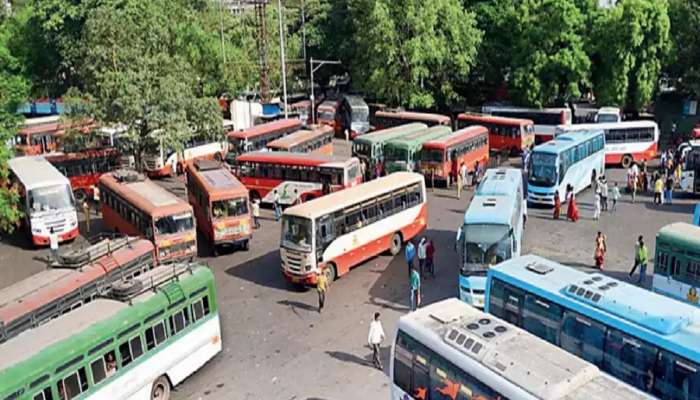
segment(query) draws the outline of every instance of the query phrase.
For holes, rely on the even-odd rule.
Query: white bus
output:
[[[398,172],[375,180],[312,200],[297,206],[286,209],[283,215],[280,251],[283,273],[291,283],[311,285],[316,284],[318,274],[326,274],[329,283],[353,267],[374,256],[389,250],[393,256],[400,252],[402,244],[422,232],[427,226],[427,204],[424,178],[419,173]]]
[[[184,173],[187,162],[198,159],[214,159],[220,161],[225,159],[229,146],[227,140],[215,141],[208,139],[194,137],[186,143],[182,152],[177,152],[160,138],[159,143],[154,152],[144,155],[144,171],[151,177],[159,177],[168,175],[172,176],[176,174]]]
[[[11,181],[18,186],[21,205],[24,216],[23,222],[27,235],[35,246],[44,246],[49,245],[49,236],[52,228],[57,235],[60,241],[72,240],[77,237],[79,232],[75,201],[71,187],[70,181],[42,156],[27,156],[11,159],[9,163]]]
[[[482,113],[497,116],[513,118],[525,119],[533,121],[535,134],[535,143],[538,144],[550,140],[554,137],[556,127],[559,125],[572,125],[572,113],[570,109],[566,107],[548,108],[535,109],[507,106],[482,106]]]
[[[628,121],[613,123],[579,124],[562,126],[557,127],[555,135],[582,130],[598,130],[602,129],[605,133],[606,146],[605,147],[605,164],[621,164],[624,168],[628,168],[633,162],[638,162],[642,160],[650,160],[656,157],[658,153],[659,129],[656,122],[647,120],[639,120],[637,121]]]
[[[571,184],[575,194],[591,185],[595,178],[604,173],[605,167],[605,136],[602,130],[591,130],[589,131],[580,131],[558,136],[553,140],[535,147],[530,158],[528,182],[528,202],[550,205],[554,205],[555,192],[558,192],[560,201],[565,201],[566,187]]]
[[[696,194],[700,194],[700,140],[690,140],[684,149],[680,150],[685,160],[682,166],[681,180],[679,184],[681,189],[686,192]]]
[[[491,315],[485,314],[455,299],[447,299],[401,317],[398,322],[397,331],[391,354],[391,400],[548,400],[571,399],[600,400],[628,400],[653,398],[601,372],[596,366],[565,351],[521,329]],[[546,317],[532,315],[533,323],[546,324]]]

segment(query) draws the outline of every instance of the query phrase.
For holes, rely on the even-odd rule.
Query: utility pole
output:
[[[259,59],[260,85],[260,94],[261,100],[265,103],[270,101],[269,67],[267,57],[267,38],[266,15],[266,10],[267,0],[257,0],[254,5],[258,23],[258,32],[257,43]]]
[[[331,65],[338,65],[342,63],[340,61],[328,60],[314,60],[312,56],[310,59],[310,64],[311,72],[310,70],[311,77],[310,75],[311,85],[311,104],[312,110],[311,108],[312,118],[312,124],[316,124],[315,104],[314,85],[314,72],[319,69],[324,65],[328,64]],[[314,64],[318,64],[318,66],[314,68]]]
[[[220,35],[222,54],[222,61],[224,65],[224,69],[225,68],[226,62],[226,57],[224,41],[223,10],[223,5],[222,0],[219,0],[220,22]]]
[[[280,45],[281,69],[283,91],[284,113],[286,119],[288,117],[287,96],[286,74],[285,55],[285,45],[284,36],[283,17],[281,1],[282,0],[278,0],[278,17],[279,23]]]
[[[301,0],[301,6],[302,38],[303,45],[302,50],[304,63],[305,75],[308,76],[308,66],[306,61],[307,59],[306,37],[305,24],[305,13],[304,0]]]

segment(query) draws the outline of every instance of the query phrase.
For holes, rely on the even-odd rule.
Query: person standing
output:
[[[664,198],[665,204],[669,204],[670,206],[672,203],[673,197],[673,193],[674,181],[673,176],[670,172],[666,179],[665,186]]]
[[[87,199],[82,202],[82,206],[83,212],[85,216],[86,222],[86,232],[89,234],[91,230],[91,223],[90,206],[87,200]]]
[[[411,271],[413,270],[415,253],[415,248],[412,242],[409,240],[406,244],[405,251],[405,258],[408,268],[409,279],[411,276]]]
[[[456,178],[457,184],[457,198],[460,199],[461,197],[461,193],[464,180],[461,172],[460,171],[457,175],[457,180]]]
[[[579,218],[578,209],[576,204],[574,191],[572,186],[569,184],[567,187],[567,202],[568,200],[567,217],[571,222],[577,222]]]
[[[418,272],[415,268],[411,269],[410,281],[411,297],[410,295],[411,305],[411,311],[415,311],[420,305],[421,301],[420,288],[421,284],[420,280],[420,276]]]
[[[634,264],[629,274],[630,280],[637,268],[640,268],[640,273],[639,278],[637,282],[639,284],[643,284],[645,280],[646,271],[648,260],[648,250],[644,242],[642,234],[640,235],[636,244],[635,249],[635,259]]]
[[[426,238],[424,237],[420,240],[417,251],[419,268],[420,275],[423,279],[425,276],[425,268],[427,256],[426,252],[427,242]]]
[[[258,199],[254,199],[251,206],[252,208],[253,219],[254,225],[254,229],[259,229],[260,227],[259,219],[260,215],[260,200]]]
[[[375,311],[373,320],[370,324],[368,338],[368,345],[372,348],[373,352],[372,360],[374,365],[376,369],[382,370],[383,368],[380,357],[380,346],[385,337],[384,331],[382,325],[380,321],[380,313]]]
[[[475,164],[475,167],[473,173],[472,182],[472,186],[477,186],[480,182],[481,171],[481,167],[479,161],[477,160]]]
[[[523,229],[525,229],[528,217],[527,208],[527,200],[525,199],[522,200],[522,204],[523,220]]]
[[[600,215],[601,211],[601,194],[599,193],[595,193],[594,204],[594,210],[593,219],[595,220],[599,220]]]
[[[633,173],[631,177],[630,187],[631,195],[631,202],[634,203],[636,202],[636,195],[637,191],[638,183],[637,181],[638,177],[637,175]]]
[[[435,249],[432,238],[427,242],[426,249],[426,259],[427,269],[433,278],[435,277],[435,270],[434,259]]]
[[[316,288],[318,296],[318,312],[321,313],[325,303],[325,297],[328,287],[328,282],[326,274],[322,271],[317,277],[317,283]]]
[[[615,181],[614,186],[612,189],[612,207],[610,211],[615,212],[616,208],[616,205],[621,196],[621,195],[617,181],[616,183]]]
[[[655,174],[654,178],[654,199],[653,203],[658,205],[662,204],[662,193],[664,185],[662,180],[660,176],[657,174]]]
[[[561,208],[561,204],[560,195],[558,191],[559,190],[555,190],[554,197],[554,202],[553,219],[558,220],[560,216]]]
[[[604,267],[605,260],[605,256],[607,251],[606,238],[602,233],[603,232],[598,231],[595,239],[595,243],[594,258],[596,267],[602,271]]]
[[[460,167],[459,172],[463,187],[466,186],[468,172],[466,164],[463,161],[460,165]]]
[[[56,262],[58,261],[58,257],[59,243],[58,236],[55,232],[53,227],[51,227],[49,233],[50,253],[52,261]]]
[[[278,222],[281,216],[280,198],[277,190],[275,189],[273,193],[273,204],[275,216],[275,220]]]
[[[641,185],[642,183],[642,189],[645,193],[648,189],[649,185],[648,173],[648,169],[646,161],[647,160],[643,158],[640,163],[640,171],[642,180]]]
[[[601,176],[601,210],[604,211],[608,211],[608,203],[609,189],[607,180],[605,176],[603,176],[605,175]]]

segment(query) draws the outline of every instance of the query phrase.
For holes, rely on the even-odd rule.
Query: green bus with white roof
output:
[[[423,123],[410,123],[366,134],[356,137],[353,141],[352,152],[352,156],[358,158],[364,165],[367,176],[362,178],[366,178],[373,175],[371,171],[375,168],[377,164],[383,157],[383,146],[390,140],[394,139],[427,129],[427,125]]]
[[[418,164],[421,158],[421,154],[423,143],[448,136],[453,133],[450,128],[446,126],[438,125],[427,129],[416,132],[390,140],[384,145],[385,165],[385,169],[387,173],[399,171],[419,171]]]
[[[661,227],[656,236],[656,252],[654,262],[654,271],[652,285],[652,290],[658,293],[684,301],[699,306],[700,276],[700,227],[684,222],[678,222]]]
[[[155,268],[130,280],[117,282],[100,297],[43,325],[28,330],[0,345],[0,399],[5,400],[134,399],[168,399],[172,388],[201,367],[222,350],[220,325],[213,274],[208,267],[195,264],[174,264]]]

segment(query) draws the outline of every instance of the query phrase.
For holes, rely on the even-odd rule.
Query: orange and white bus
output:
[[[418,173],[397,172],[352,188],[286,209],[282,217],[280,252],[282,271],[285,277],[294,284],[315,285],[319,274],[326,274],[329,283],[346,273],[353,267],[387,250],[393,255],[399,254],[404,243],[418,235],[427,228],[428,214],[424,177]]]
[[[140,236],[152,241],[155,247],[156,260],[160,263],[194,259],[197,253],[196,233],[192,207],[186,202],[145,177],[132,171],[119,170],[101,176],[99,183],[101,206],[103,222],[106,228],[119,233],[134,236]]]
[[[97,127],[92,121],[74,122],[70,124],[66,124],[61,121],[59,116],[50,116],[48,117],[32,118],[26,120],[23,128],[14,137],[15,153],[17,156],[28,155],[36,155],[54,152],[58,149],[59,145],[60,137],[64,135],[67,129],[76,129],[82,132],[86,133]]]
[[[482,126],[471,126],[457,131],[451,135],[424,143],[422,148],[420,164],[420,171],[431,184],[437,181],[444,182],[448,186],[455,182],[460,167],[463,162],[471,172],[478,161],[484,170],[489,159],[489,130]]]
[[[324,125],[311,126],[309,130],[301,130],[267,143],[267,148],[273,151],[283,151],[295,153],[308,153],[321,154],[331,156],[333,155],[333,141],[334,132],[331,127]]]
[[[539,144],[553,139],[556,127],[559,125],[572,125],[572,113],[570,109],[566,107],[544,108],[536,109],[507,106],[482,106],[482,112],[489,115],[511,118],[525,119],[533,121],[534,125],[535,139],[535,144]]]
[[[249,194],[246,188],[231,172],[224,164],[217,162],[200,160],[188,164],[187,173],[187,179],[188,199],[194,211],[198,228],[211,244],[216,254],[218,246],[237,246],[247,250],[252,236],[251,214],[249,204]]]
[[[299,119],[282,119],[271,122],[254,126],[245,130],[228,132],[229,148],[227,159],[227,163],[233,163],[238,155],[245,153],[263,150],[268,142],[275,140],[288,134],[300,130],[303,124]]]
[[[512,154],[517,154],[535,143],[534,123],[531,120],[501,117],[480,114],[462,113],[457,117],[457,127],[460,129],[470,126],[476,125],[485,126],[489,131],[489,146],[490,150],[498,151],[507,150]]]
[[[384,111],[376,111],[372,120],[372,124],[375,130],[386,129],[405,124],[412,123],[423,123],[430,127],[437,125],[442,125],[451,127],[451,120],[449,116],[439,114],[399,111],[400,112]]]
[[[247,187],[250,192],[251,200],[261,199],[264,203],[272,204],[277,193],[280,205],[290,205],[300,202],[305,202],[332,192],[358,185],[362,180],[358,158],[342,158],[319,155],[283,152],[255,152],[241,155],[237,159],[232,169],[241,182]]]

